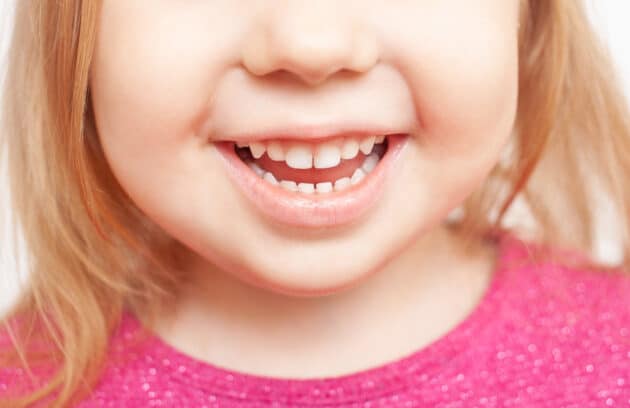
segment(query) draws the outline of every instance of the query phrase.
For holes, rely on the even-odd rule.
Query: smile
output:
[[[373,134],[369,135],[350,135],[319,140],[283,139],[270,139],[250,141],[219,141],[214,143],[226,166],[228,174],[237,187],[258,210],[275,222],[298,227],[315,228],[343,226],[361,218],[382,196],[387,179],[408,138],[408,134]]]

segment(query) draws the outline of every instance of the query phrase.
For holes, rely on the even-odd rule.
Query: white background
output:
[[[588,5],[591,17],[598,28],[607,41],[623,80],[623,84],[626,94],[630,96],[630,23],[630,0],[586,0]],[[18,263],[12,253],[15,244],[6,238],[8,225],[0,225],[0,313],[14,300],[18,293],[19,282],[25,280],[23,260]],[[4,72],[6,68],[6,50],[9,41],[12,22],[12,12],[15,0],[0,0],[0,81],[4,81]],[[0,170],[0,209],[7,208],[5,202],[8,193],[4,175]],[[0,164],[4,161],[0,159]]]

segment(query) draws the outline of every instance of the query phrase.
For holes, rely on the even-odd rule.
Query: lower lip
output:
[[[341,226],[352,223],[363,217],[383,195],[389,175],[394,171],[394,166],[407,143],[408,135],[389,135],[388,140],[388,149],[375,168],[358,183],[343,190],[322,194],[308,194],[288,191],[277,185],[273,185],[256,175],[237,155],[232,142],[217,142],[215,145],[226,165],[229,176],[247,198],[259,210],[275,222],[295,227],[310,228],[321,228]]]

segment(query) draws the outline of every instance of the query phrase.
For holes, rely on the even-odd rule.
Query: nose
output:
[[[355,17],[348,17],[339,12],[339,2],[324,0],[295,0],[281,2],[258,17],[248,34],[243,48],[242,62],[246,69],[255,75],[261,76],[277,71],[287,71],[293,74],[309,85],[318,85],[338,71],[347,70],[360,73],[368,71],[378,60],[378,46],[367,30],[361,29]]]

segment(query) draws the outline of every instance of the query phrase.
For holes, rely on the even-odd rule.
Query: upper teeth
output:
[[[334,191],[340,191],[358,183],[370,173],[374,170],[379,160],[378,153],[370,153],[364,160],[362,165],[354,171],[351,177],[343,177],[333,181],[324,181],[317,183],[298,182],[290,180],[278,180],[272,173],[263,169],[253,161],[248,162],[248,166],[261,178],[273,185],[278,185],[288,191],[299,192],[308,194],[317,193],[328,193]]]
[[[274,161],[285,161],[287,166],[296,169],[309,169],[313,167],[321,169],[334,167],[338,165],[342,159],[347,160],[356,157],[359,151],[366,155],[371,153],[375,144],[379,144],[384,142],[385,136],[381,135],[377,136],[369,136],[362,139],[349,138],[332,140],[319,144],[274,141],[266,142],[261,141],[253,142],[241,142],[237,143],[237,147],[249,147],[252,155],[255,159],[260,158],[266,152],[269,158]]]

